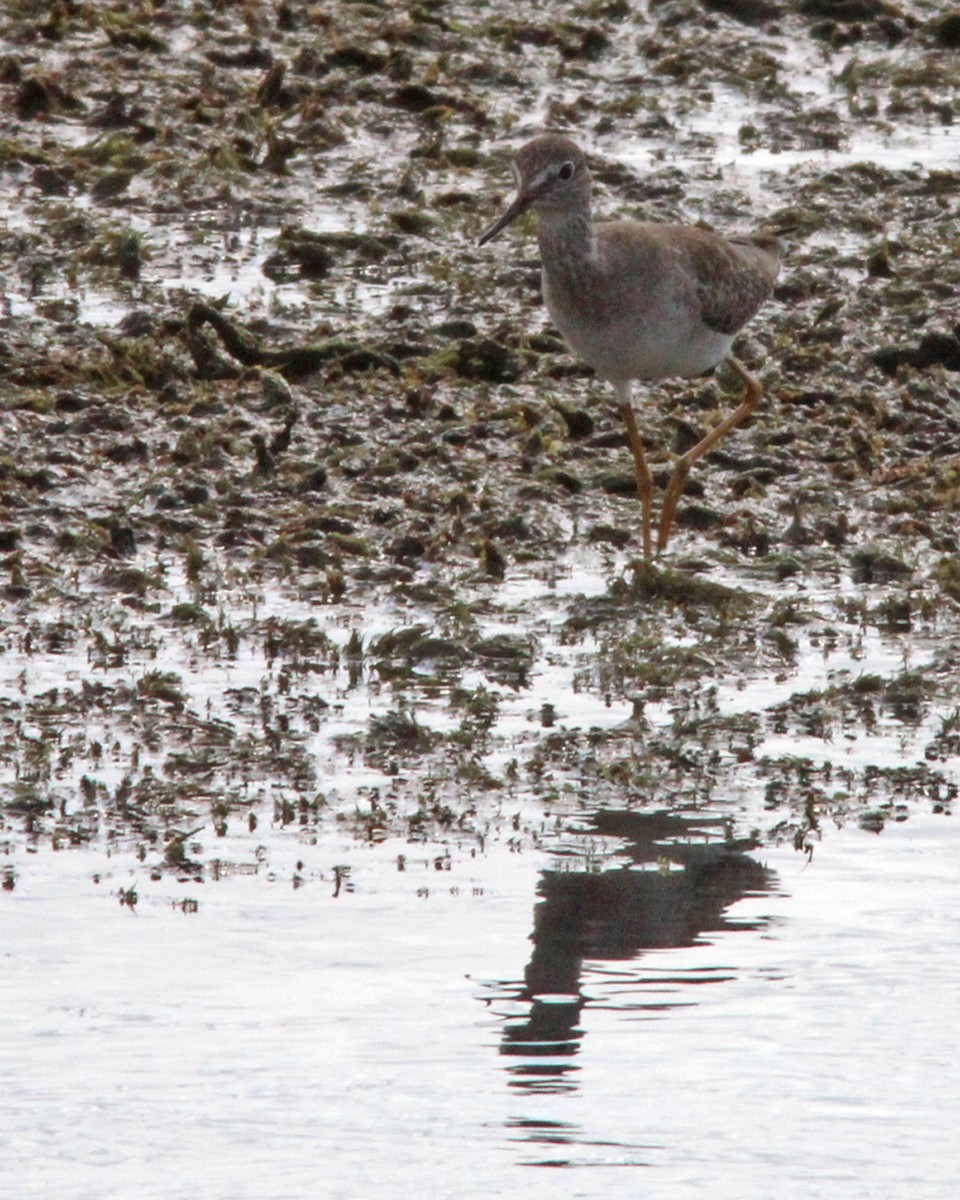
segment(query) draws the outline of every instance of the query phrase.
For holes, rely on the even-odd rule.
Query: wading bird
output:
[[[642,509],[644,560],[652,557],[652,481],[631,398],[633,381],[701,375],[725,359],[745,384],[740,405],[677,460],[666,490],[657,536],[657,551],[665,549],[690,467],[752,414],[763,393],[760,385],[730,352],[734,337],[770,296],[779,268],[779,244],[771,233],[725,237],[695,226],[625,220],[592,222],[591,176],[583,153],[571,139],[555,134],[544,134],[522,146],[514,160],[517,194],[505,211],[483,234],[478,244],[485,245],[529,207],[537,213],[544,302],[553,321],[573,351],[613,386],[627,429]]]

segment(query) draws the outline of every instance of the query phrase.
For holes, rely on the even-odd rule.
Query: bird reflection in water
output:
[[[608,965],[636,959],[643,951],[693,946],[707,932],[758,927],[726,917],[726,910],[740,898],[771,890],[772,874],[748,854],[757,845],[749,840],[731,840],[724,819],[664,812],[644,813],[606,810],[596,814],[586,832],[622,842],[618,867],[606,871],[546,870],[541,876],[532,937],[533,949],[521,986],[500,988],[499,1012],[506,1016],[500,1052],[516,1061],[509,1067],[511,1087],[542,1093],[572,1090],[575,1086],[575,1060],[584,1034],[580,1021],[583,1008],[593,1002],[582,991],[583,963],[589,959],[591,988],[605,976],[630,984],[630,1000],[622,1007],[651,1013],[694,1002],[688,986],[729,979],[730,971],[719,968],[664,973],[634,965],[627,974]]]

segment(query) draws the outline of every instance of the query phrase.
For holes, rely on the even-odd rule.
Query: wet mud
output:
[[[96,845],[140,862],[147,873],[192,881],[253,869],[345,887],[350,869],[323,846],[329,831],[397,845],[398,869],[417,856],[438,873],[497,838],[523,849],[597,809],[724,812],[738,837],[789,839],[809,854],[826,823],[854,819],[875,830],[921,806],[951,811],[960,751],[960,258],[958,243],[960,16],[928,3],[548,3],[519,17],[510,5],[461,3],[53,5],[19,0],[0,22],[0,790],[4,885],[12,889],[30,852]],[[475,241],[510,192],[510,151],[542,127],[561,128],[588,149],[603,214],[700,221],[720,229],[785,228],[786,264],[774,296],[737,345],[765,386],[761,409],[692,473],[668,554],[644,568],[628,444],[612,392],[566,351],[542,309],[531,224],[480,250]],[[640,416],[656,477],[737,401],[723,375],[651,387]],[[303,855],[271,864],[286,842]]]

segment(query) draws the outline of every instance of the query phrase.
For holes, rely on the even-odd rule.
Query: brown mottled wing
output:
[[[689,247],[697,279],[697,290],[702,308],[702,318],[705,324],[719,333],[733,335],[752,317],[771,294],[779,268],[779,247],[775,237],[764,234],[724,239],[710,234],[693,241]]]

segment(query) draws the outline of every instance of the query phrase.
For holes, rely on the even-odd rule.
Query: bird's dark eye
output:
[[[575,162],[568,160],[561,164],[558,171],[558,179],[568,181],[573,177],[576,169]]]

